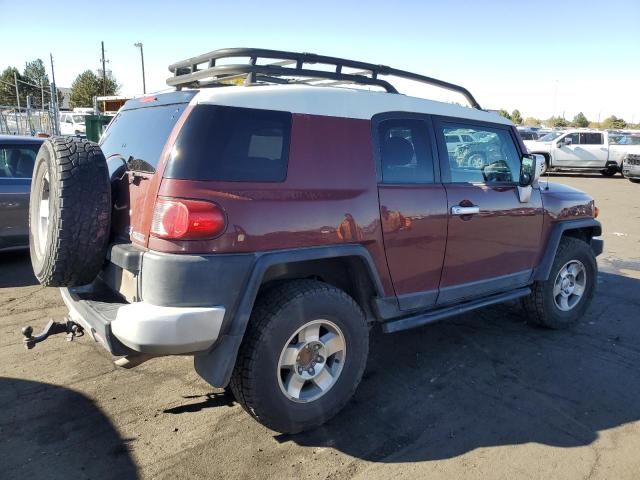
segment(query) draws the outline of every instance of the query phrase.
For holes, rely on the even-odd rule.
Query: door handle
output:
[[[451,207],[451,214],[454,215],[471,215],[480,213],[480,208],[481,207],[473,205],[475,206],[455,206]]]

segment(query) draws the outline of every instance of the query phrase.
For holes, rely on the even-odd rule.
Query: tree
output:
[[[37,59],[27,63],[23,72],[23,77],[24,81],[30,84],[21,84],[20,87],[24,89],[27,94],[32,96],[32,106],[36,108],[42,108],[42,92],[40,86],[45,90],[44,96],[45,104],[49,103],[50,95],[50,84],[48,76],[45,69],[44,63],[41,59]]]
[[[18,80],[23,79],[16,67],[7,67],[0,75],[0,105],[9,106],[13,106],[17,105],[17,102],[15,86],[15,79],[14,74],[17,76]],[[20,100],[21,106],[26,102],[26,98],[19,87],[20,95]]]
[[[510,120],[511,120],[511,117],[509,113],[504,109],[499,109],[497,113],[501,116]]]
[[[627,124],[622,118],[619,118],[614,115],[612,115],[605,119],[602,123],[602,128],[607,129],[621,129],[626,128]]]
[[[518,109],[514,109],[511,115],[512,122],[518,125],[520,125],[524,122],[523,121],[520,111]]]
[[[544,122],[547,126],[552,127],[565,127],[569,126],[569,122],[567,122],[564,118],[557,116],[552,116]]]
[[[586,117],[582,112],[580,112],[573,118],[573,122],[572,122],[575,127],[580,127],[584,128],[589,126],[589,121]]]
[[[524,120],[524,124],[528,126],[538,126],[542,124],[541,120],[538,119],[533,117],[526,117]]]
[[[70,108],[81,107],[93,107],[93,97],[103,95],[106,91],[106,95],[113,95],[117,93],[119,87],[114,78],[110,74],[106,78],[106,88],[103,88],[103,80],[90,70],[86,70],[75,79],[72,85],[70,95]]]

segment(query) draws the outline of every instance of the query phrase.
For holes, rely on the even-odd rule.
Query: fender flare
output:
[[[566,231],[591,228],[591,245],[596,256],[602,252],[602,240],[593,240],[593,237],[600,236],[602,232],[601,225],[598,221],[593,218],[582,219],[563,221],[559,222],[554,225],[549,235],[545,248],[544,255],[534,271],[533,276],[533,281],[544,281],[548,279],[561,240]]]
[[[361,244],[347,244],[331,246],[295,249],[260,253],[256,253],[256,260],[248,279],[244,286],[244,292],[230,313],[230,321],[225,332],[208,351],[196,352],[194,356],[194,367],[196,371],[202,378],[215,387],[223,388],[228,385],[242,340],[251,316],[252,310],[265,274],[270,267],[278,264],[346,257],[358,257],[363,261],[378,296],[384,295],[384,290],[371,255]]]

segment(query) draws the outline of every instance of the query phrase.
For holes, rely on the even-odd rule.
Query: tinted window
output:
[[[0,178],[31,178],[37,153],[41,144],[33,144],[31,145],[0,145]]]
[[[460,138],[456,135],[447,135],[445,138],[446,143],[460,143]]]
[[[509,131],[504,129],[448,123],[443,123],[437,133],[445,137],[449,132],[462,129],[469,131],[476,141],[455,146],[445,142],[447,150],[452,182],[488,183],[505,182],[514,182],[518,180],[520,168],[520,161],[514,141]]]
[[[383,183],[430,183],[434,182],[433,161],[429,145],[426,124],[420,120],[400,119],[381,121],[378,128]]]
[[[111,122],[101,139],[100,143],[102,150],[107,158],[115,154],[121,155],[125,159],[131,158],[136,161],[129,163],[137,170],[154,172],[160,158],[161,153],[172,130],[187,104],[173,104],[167,105],[125,110],[119,113]]]
[[[592,145],[596,145],[603,144],[603,135],[600,133],[580,133],[580,144]]]
[[[286,180],[291,124],[291,113],[285,112],[205,105],[200,105],[192,111],[180,132],[170,161],[164,175],[170,178],[226,181],[278,182]]]
[[[461,137],[464,142],[473,142],[474,140],[471,136],[467,135],[462,135]]]

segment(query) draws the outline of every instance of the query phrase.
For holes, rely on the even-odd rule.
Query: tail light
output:
[[[212,238],[223,232],[225,228],[225,215],[221,208],[215,204],[210,202],[193,200],[158,198],[155,205],[151,228],[151,234],[157,237],[168,239],[186,240]]]

